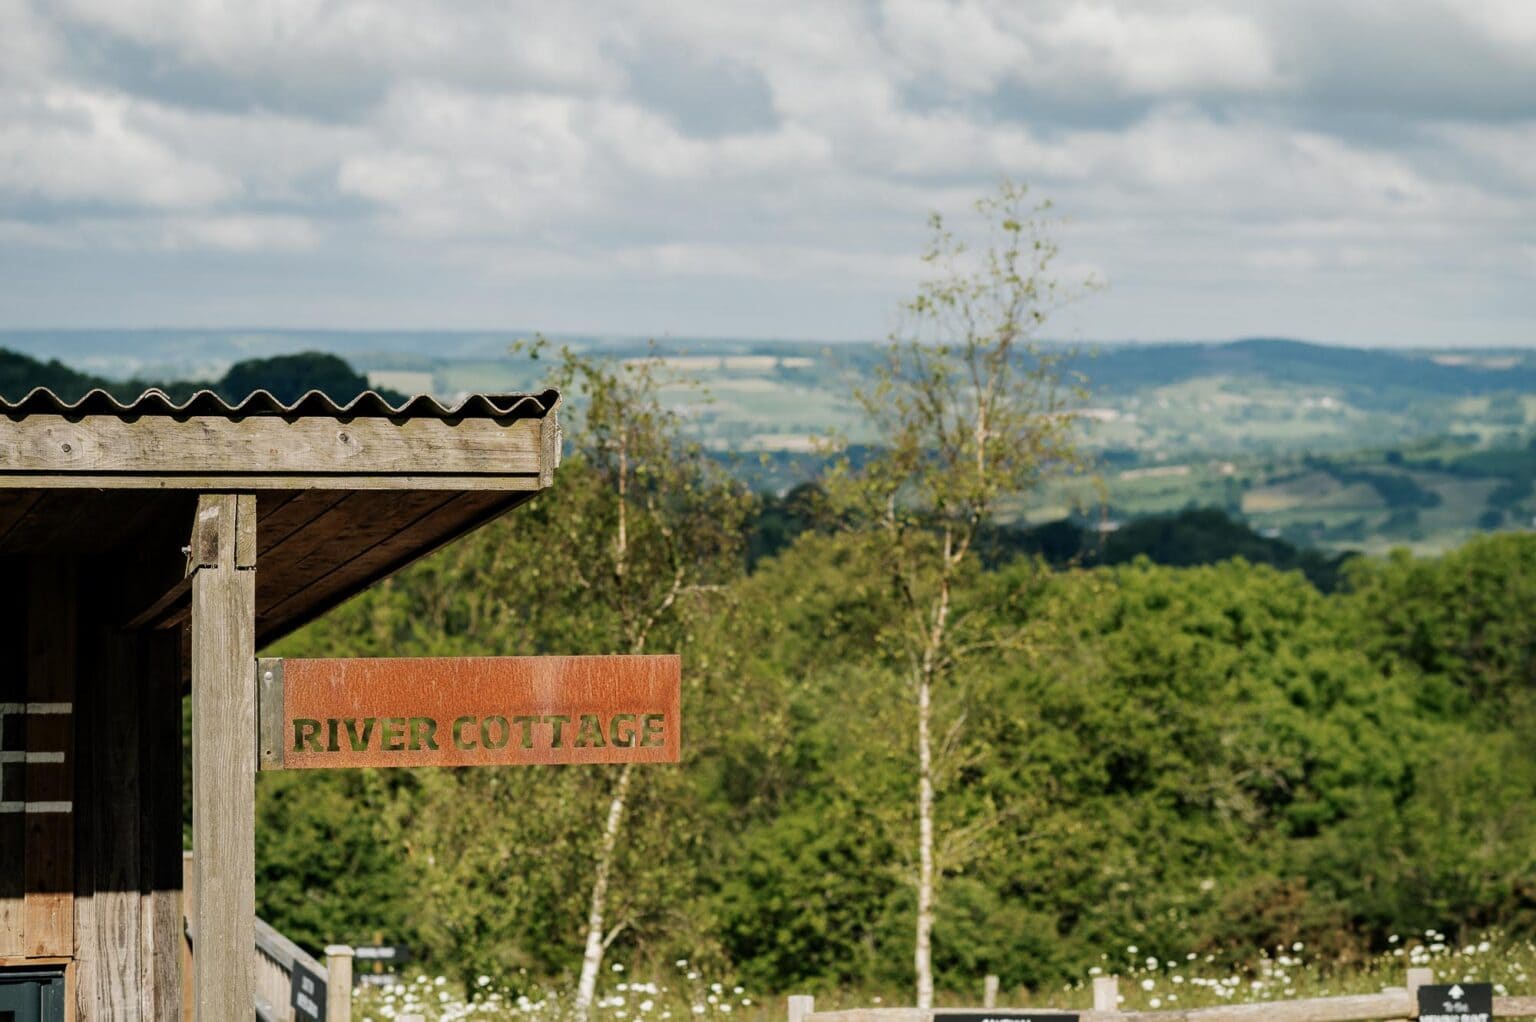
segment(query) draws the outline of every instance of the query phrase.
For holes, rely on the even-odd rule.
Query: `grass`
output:
[[[1147,955],[1133,945],[1104,954],[1081,980],[1050,991],[1003,990],[998,1007],[1083,1009],[1091,1006],[1092,978],[1101,975],[1118,976],[1122,1010],[1166,1010],[1371,993],[1405,985],[1408,967],[1431,967],[1437,982],[1492,982],[1497,996],[1536,994],[1536,943],[1494,932],[1464,944],[1451,943],[1437,930],[1391,941],[1388,948],[1372,958],[1342,962],[1312,957],[1301,943],[1261,951],[1239,966],[1223,965],[1212,956],[1192,953],[1165,959]],[[646,981],[633,978],[622,963],[611,964],[591,1018],[596,1022],[775,1022],[785,1017],[785,997],[758,997],[740,986],[704,977],[685,960]],[[495,989],[489,977],[481,977],[469,998],[443,978],[418,973],[391,987],[360,990],[354,1002],[354,1020],[380,1022],[416,1012],[432,1022],[469,1019],[565,1022],[571,1015],[568,996],[553,988],[521,995]],[[906,993],[862,990],[817,995],[818,1010],[909,1005]],[[952,993],[939,998],[942,1007],[979,1006],[980,976],[975,997]]]
[[[1121,1007],[1125,1010],[1165,1010],[1373,993],[1406,985],[1406,970],[1411,967],[1432,968],[1436,982],[1492,982],[1497,996],[1535,993],[1531,978],[1536,972],[1536,943],[1493,933],[1465,945],[1450,944],[1443,933],[1430,931],[1418,938],[1393,938],[1393,946],[1373,958],[1343,963],[1311,958],[1302,943],[1262,952],[1238,968],[1221,968],[1212,957],[1189,954],[1180,959],[1166,960],[1141,956],[1133,946],[1115,955],[1107,955],[1096,973],[1120,976]],[[1054,1007],[1091,1007],[1091,981],[1066,987]]]

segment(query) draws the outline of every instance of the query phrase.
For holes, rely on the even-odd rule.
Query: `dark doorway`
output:
[[[0,970],[0,1022],[65,1022],[63,973],[55,971],[15,970]]]

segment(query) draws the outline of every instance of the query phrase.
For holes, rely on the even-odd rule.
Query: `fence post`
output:
[[[803,1022],[808,1015],[814,1012],[814,997],[810,995],[790,995],[787,999],[787,1016],[788,1022]]]
[[[352,979],[354,948],[344,945],[330,945],[325,948],[327,976],[326,1022],[350,1022],[352,1015]]]
[[[1113,976],[1098,976],[1093,979],[1093,1009],[1097,1011],[1119,1012],[1118,978]]]
[[[1418,1018],[1418,991],[1421,986],[1434,985],[1434,970],[1426,967],[1414,967],[1407,970],[1407,984],[1409,1004],[1409,1018]]]
[[[995,974],[989,974],[984,977],[983,1006],[988,1009],[995,1008],[1001,979]]]

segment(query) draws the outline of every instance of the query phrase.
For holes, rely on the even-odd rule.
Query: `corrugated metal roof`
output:
[[[165,391],[153,388],[126,404],[105,390],[93,389],[71,404],[44,387],[36,388],[16,402],[0,396],[0,413],[10,417],[33,414],[52,414],[73,417],[100,415],[124,417],[153,416],[177,417],[206,416],[237,418],[252,416],[320,416],[346,419],[362,417],[463,419],[468,418],[516,419],[543,418],[559,403],[559,392],[550,389],[538,394],[470,395],[448,407],[429,395],[416,395],[397,407],[370,389],[342,406],[319,390],[312,390],[288,405],[266,390],[257,390],[238,403],[232,405],[215,392],[202,389],[178,405]]]

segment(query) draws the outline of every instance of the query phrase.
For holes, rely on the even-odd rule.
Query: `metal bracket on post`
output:
[[[258,770],[281,770],[284,765],[283,711],[284,703],[283,658],[261,658],[256,661],[257,683],[258,757]]]

